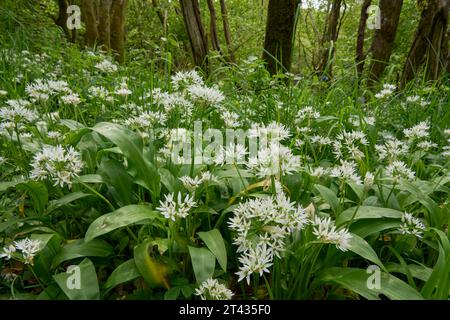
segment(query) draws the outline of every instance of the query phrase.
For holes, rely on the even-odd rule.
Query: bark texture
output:
[[[363,4],[362,4],[359,24],[356,48],[356,64],[358,79],[361,79],[364,70],[365,60],[367,56],[364,50],[365,32],[367,24],[368,16],[368,10],[373,0],[364,0]]]
[[[111,49],[115,51],[117,60],[121,63],[123,63],[125,58],[125,15],[127,0],[113,0],[111,10],[111,14],[110,37]]]
[[[98,32],[97,27],[96,14],[93,0],[81,0],[82,12],[83,19],[85,23],[86,27],[86,31],[84,37],[86,46],[93,47],[96,45],[98,38]]]
[[[290,70],[291,64],[294,28],[295,24],[295,16],[299,1],[297,0],[269,0],[268,13],[264,47],[263,58],[267,63],[267,69],[271,75],[275,74],[279,71],[285,72]]]
[[[228,12],[225,0],[220,0],[221,12],[221,16],[223,25],[225,40],[227,46],[227,50],[229,59],[231,62],[235,62],[234,50],[233,50],[232,46],[231,33],[229,25],[228,16]]]
[[[420,67],[427,61],[426,72],[426,76],[428,80],[436,80],[440,72],[445,66],[447,58],[444,53],[448,52],[448,42],[446,37],[444,36],[447,29],[448,21],[448,16],[450,8],[450,0],[419,0],[419,3],[423,8],[420,21],[404,67],[400,83],[400,88],[404,88],[408,82],[414,79],[415,75],[419,72]]]
[[[371,48],[372,56],[372,62],[369,70],[369,86],[378,83],[386,67],[389,63],[393,47],[397,32],[401,11],[403,4],[403,0],[380,0],[381,24],[381,28],[376,30],[374,36]]]

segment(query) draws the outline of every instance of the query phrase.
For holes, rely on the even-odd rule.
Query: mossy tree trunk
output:
[[[110,39],[111,49],[115,51],[116,59],[121,63],[123,63],[125,59],[125,16],[127,1],[125,0],[113,0],[111,11],[110,34]]]
[[[85,45],[91,47],[95,47],[98,40],[98,34],[96,14],[93,0],[81,0],[82,12],[83,19],[85,23],[86,27],[86,31],[84,37]]]
[[[359,81],[361,80],[363,74],[365,62],[367,55],[364,50],[365,32],[367,25],[367,21],[369,16],[368,14],[368,10],[371,4],[372,4],[372,0],[364,0],[363,4],[362,4],[359,24],[356,48],[356,67]]]
[[[221,12],[222,21],[223,25],[225,40],[227,47],[227,49],[228,57],[231,62],[235,62],[235,58],[233,48],[232,49],[231,33],[228,18],[228,12],[225,0],[220,0]]]
[[[110,30],[111,12],[112,0],[100,0],[98,8],[98,32],[99,36],[98,40],[98,44],[104,51],[109,51],[111,46],[110,39],[111,37]]]

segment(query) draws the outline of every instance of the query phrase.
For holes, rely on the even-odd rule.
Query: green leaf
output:
[[[151,244],[151,241],[147,241],[135,247],[134,252],[134,260],[137,268],[147,284],[152,288],[161,287],[169,288],[166,278],[166,266],[161,263],[154,260],[149,254],[149,248]]]
[[[98,172],[102,177],[105,182],[108,186],[108,190],[114,198],[120,207],[125,206],[131,204],[131,199],[133,191],[132,187],[133,179],[130,175],[125,169],[122,163],[114,159],[106,159],[101,162]]]
[[[422,295],[427,299],[435,299],[447,300],[449,296],[450,284],[449,278],[450,270],[450,254],[446,254],[444,250],[439,243],[439,255],[436,263],[430,276],[428,280],[425,284],[421,291]]]
[[[179,288],[181,287],[173,287],[166,291],[164,295],[164,300],[176,300],[180,294],[181,289]]]
[[[386,270],[386,269],[374,250],[373,249],[364,239],[355,234],[351,234],[352,238],[350,239],[349,244],[350,245],[349,250],[370,261],[376,264],[382,268],[382,269]]]
[[[154,197],[159,198],[160,188],[160,177],[157,170],[152,163],[146,160],[143,155],[143,146],[142,139],[134,132],[120,125],[112,123],[101,122],[94,126],[92,130],[102,135],[118,146],[133,167],[137,174],[136,177],[136,183],[144,187],[152,193]]]
[[[70,300],[99,300],[100,298],[99,288],[95,268],[92,262],[86,258],[78,266],[74,266],[66,272],[54,275],[53,277],[62,290]]]
[[[110,232],[119,228],[124,227],[147,219],[154,220],[158,215],[158,213],[152,210],[149,206],[145,205],[129,205],[107,214],[101,216],[91,223],[86,233],[85,238],[85,242],[88,242],[97,237]]]
[[[96,239],[86,243],[83,239],[80,239],[65,245],[58,254],[54,257],[52,264],[52,268],[58,266],[61,262],[81,257],[107,257],[113,254],[113,249],[106,241]]]
[[[26,191],[30,194],[33,200],[33,205],[39,215],[43,214],[46,206],[48,202],[48,193],[47,189],[44,184],[36,181],[27,181],[29,182],[24,182],[16,185],[16,189]]]
[[[380,284],[379,288],[375,288],[369,289],[368,284],[371,284],[371,279],[368,277],[373,277],[377,275],[369,272],[363,269],[351,268],[344,268],[334,267],[323,270],[317,277],[317,281],[325,283],[334,283],[354,292],[370,300],[380,300],[379,294],[382,294],[392,300],[422,300],[424,299],[419,292],[401,280],[387,273],[380,271]]]
[[[392,229],[397,229],[401,226],[401,221],[397,219],[390,219],[381,218],[377,219],[364,219],[357,221],[351,225],[350,230],[353,233],[358,235],[363,238],[365,238],[373,234]]]
[[[18,184],[22,182],[20,181],[3,181],[5,182],[0,182],[0,192],[4,192],[5,191],[9,188],[15,187]]]
[[[112,289],[118,285],[135,279],[141,276],[135,264],[134,259],[131,259],[119,265],[111,274],[105,284],[104,288],[107,292]]]
[[[34,263],[33,268],[35,273],[38,277],[39,281],[47,285],[52,281],[53,270],[51,269],[52,261],[61,248],[60,246],[62,238],[58,234],[54,233],[45,233],[43,234],[33,234],[29,237],[33,240],[39,240],[41,243],[41,249],[37,255],[34,259]]]
[[[198,248],[189,246],[189,251],[195,276],[198,284],[202,283],[209,278],[212,278],[214,273],[215,267],[215,262],[216,258],[211,252],[211,251],[206,248]]]
[[[400,211],[387,208],[365,206],[357,207],[357,206],[348,209],[341,213],[336,219],[336,225],[339,226],[351,220],[356,211],[356,214],[353,219],[354,221],[362,219],[369,219],[388,218],[392,218],[401,219],[403,213]]]
[[[334,213],[339,213],[340,209],[339,203],[339,199],[338,198],[334,192],[328,188],[322,185],[316,184],[315,187],[319,192],[326,203],[328,203],[331,207]]]
[[[202,239],[208,248],[214,255],[216,257],[219,264],[225,273],[227,270],[227,254],[225,244],[222,236],[218,229],[214,229],[207,232],[198,232],[199,237]]]
[[[99,183],[97,184],[105,183],[101,175],[95,174],[88,174],[90,175],[85,175],[78,177],[78,180],[84,183]]]
[[[93,195],[81,192],[74,192],[69,194],[68,194],[61,198],[57,200],[51,201],[48,206],[47,209],[46,213],[48,214],[55,210],[56,209],[66,205],[74,201]]]

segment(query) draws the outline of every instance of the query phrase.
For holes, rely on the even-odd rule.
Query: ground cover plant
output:
[[[210,53],[208,67],[191,64],[188,52],[172,57],[183,50],[177,31],[167,31],[159,49],[147,54],[141,35],[133,28],[141,21],[130,16],[129,45],[124,63],[112,52],[81,46],[65,39],[65,34],[41,10],[54,11],[45,0],[45,9],[33,5],[15,8],[13,2],[1,6],[0,15],[4,24],[0,53],[0,298],[5,299],[404,299],[448,299],[450,291],[449,190],[450,182],[450,111],[448,73],[433,82],[420,77],[402,88],[393,71],[376,86],[361,84],[355,67],[346,68],[346,57],[336,59],[335,74],[311,74],[294,62],[294,71],[272,74],[258,52],[249,56],[250,43],[232,63]],[[230,1],[231,11],[246,5]],[[136,10],[137,2],[130,1],[129,10]],[[258,21],[247,21],[249,31]]]

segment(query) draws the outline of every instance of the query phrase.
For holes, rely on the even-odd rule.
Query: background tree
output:
[[[196,65],[205,68],[208,64],[207,58],[208,50],[208,44],[207,39],[203,25],[198,0],[180,0],[180,5],[186,30],[188,35],[191,46],[193,60]]]
[[[420,21],[410,50],[404,67],[399,87],[404,88],[408,82],[412,80],[418,72],[421,66],[426,62],[426,79],[431,80],[437,80],[441,70],[445,68],[447,58],[448,46],[448,41],[446,36],[448,21],[448,17],[450,9],[450,0],[418,0],[419,6],[423,8]]]
[[[299,0],[269,0],[263,56],[263,58],[267,63],[267,69],[270,74],[274,74],[281,70],[284,71],[289,71],[291,67],[291,62],[296,10],[298,9]]]
[[[356,67],[359,81],[361,80],[364,69],[365,61],[367,54],[364,50],[365,30],[366,30],[368,17],[369,17],[368,10],[372,3],[372,0],[364,0],[364,1],[361,7],[361,11],[358,29],[357,43],[356,48]]]
[[[379,9],[380,7],[381,21],[381,25],[379,29],[376,29],[371,47],[372,59],[371,65],[369,71],[369,85],[371,86],[378,82],[389,62],[397,32],[397,30],[399,23],[401,11],[403,4],[403,0],[380,0]]]

